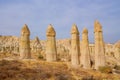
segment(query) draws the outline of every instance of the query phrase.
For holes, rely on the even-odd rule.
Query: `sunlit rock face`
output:
[[[63,61],[67,61],[67,62],[71,60],[70,48],[71,44],[71,40],[69,39],[60,39],[62,40],[57,40],[57,45],[56,43],[57,49],[57,56],[58,60]]]
[[[20,40],[19,44],[20,52],[20,59],[30,59],[31,58],[30,45],[30,32],[28,26],[25,24],[22,29],[21,32]]]
[[[113,49],[114,47],[114,54],[115,52],[114,57],[118,60],[120,60],[120,41],[119,41],[115,43]]]
[[[13,53],[18,54],[19,52],[19,38],[14,36],[0,36],[0,52],[3,53]]]
[[[83,68],[88,69],[92,68],[91,67],[90,56],[89,45],[88,34],[88,30],[85,28],[84,27],[82,34],[82,40],[81,53],[81,58],[80,56],[81,60],[80,61],[82,62],[80,62],[83,67]]]
[[[46,45],[46,60],[49,62],[56,61],[57,60],[57,56],[56,43],[56,37],[55,39],[56,33],[52,25],[50,24],[47,29],[46,36],[47,36]]]
[[[72,26],[71,33],[71,65],[75,67],[77,67],[80,63],[80,45],[78,44],[80,44],[79,40],[80,42],[79,37],[79,32],[77,26],[75,24]]]
[[[105,48],[104,44],[105,46],[103,38],[102,27],[100,23],[96,20],[94,24],[94,31],[95,45],[95,69],[97,69],[101,66],[105,66]]]
[[[35,39],[31,41],[31,45],[30,43],[31,48],[31,52],[36,53],[41,52],[42,48],[42,46],[38,37],[35,37]]]

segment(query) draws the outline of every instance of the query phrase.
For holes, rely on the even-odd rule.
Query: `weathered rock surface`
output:
[[[79,37],[79,32],[77,26],[75,24],[72,26],[71,33],[71,62],[72,66],[77,67],[80,63],[80,45],[78,44],[80,44],[79,40],[80,42]]]
[[[31,57],[30,43],[30,31],[27,25],[25,24],[22,29],[21,32],[20,40],[19,44],[20,52],[20,59],[30,59]]]
[[[46,60],[50,62],[55,61],[57,60],[57,56],[56,43],[56,37],[55,39],[56,33],[52,25],[50,24],[48,27],[46,34],[47,38],[46,45]]]
[[[95,43],[95,69],[97,69],[101,66],[105,66],[105,62],[106,64],[105,59],[105,46],[103,38],[103,33],[102,35],[103,30],[102,32],[102,27],[100,23],[96,20],[94,25],[94,29]]]
[[[91,67],[90,55],[89,46],[88,34],[88,30],[85,28],[84,27],[82,34],[82,40],[81,53],[81,58],[80,56],[81,60],[80,59],[81,63],[82,67],[83,65],[83,68],[88,69],[92,68]]]

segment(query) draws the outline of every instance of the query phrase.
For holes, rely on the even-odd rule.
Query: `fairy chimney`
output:
[[[79,60],[80,53],[80,49],[79,42],[80,44],[79,39],[79,32],[77,27],[76,24],[73,24],[71,31],[71,63],[73,67],[77,67],[78,66],[80,62],[79,63],[80,59]]]
[[[103,37],[103,33],[101,24],[96,20],[94,25],[94,29],[95,43],[95,69],[97,69],[101,66],[105,66],[105,60],[106,62],[105,57],[105,50]]]
[[[25,24],[22,29],[21,32],[20,41],[19,45],[20,51],[20,59],[30,59],[31,58],[30,47],[30,31],[27,25]]]
[[[48,27],[46,34],[47,38],[46,45],[46,59],[48,62],[52,62],[57,60],[57,57],[56,59],[57,55],[56,44],[56,37],[55,39],[56,33],[52,25],[50,24]]]
[[[83,67],[83,68],[88,69],[90,69],[91,68],[90,57],[89,45],[88,34],[88,30],[85,28],[84,27],[82,34],[82,41],[81,54],[81,60],[80,61],[82,62],[80,62]]]

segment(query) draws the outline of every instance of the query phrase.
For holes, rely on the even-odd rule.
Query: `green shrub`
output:
[[[112,73],[112,68],[109,66],[100,66],[98,70],[103,73]]]
[[[114,68],[114,69],[119,70],[120,70],[120,65],[116,65]]]
[[[38,59],[44,59],[44,58],[40,53],[38,56]]]

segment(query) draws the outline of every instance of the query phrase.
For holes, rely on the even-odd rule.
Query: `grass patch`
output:
[[[112,73],[112,68],[109,66],[100,66],[98,70],[103,73],[108,73],[106,74],[111,73]]]

